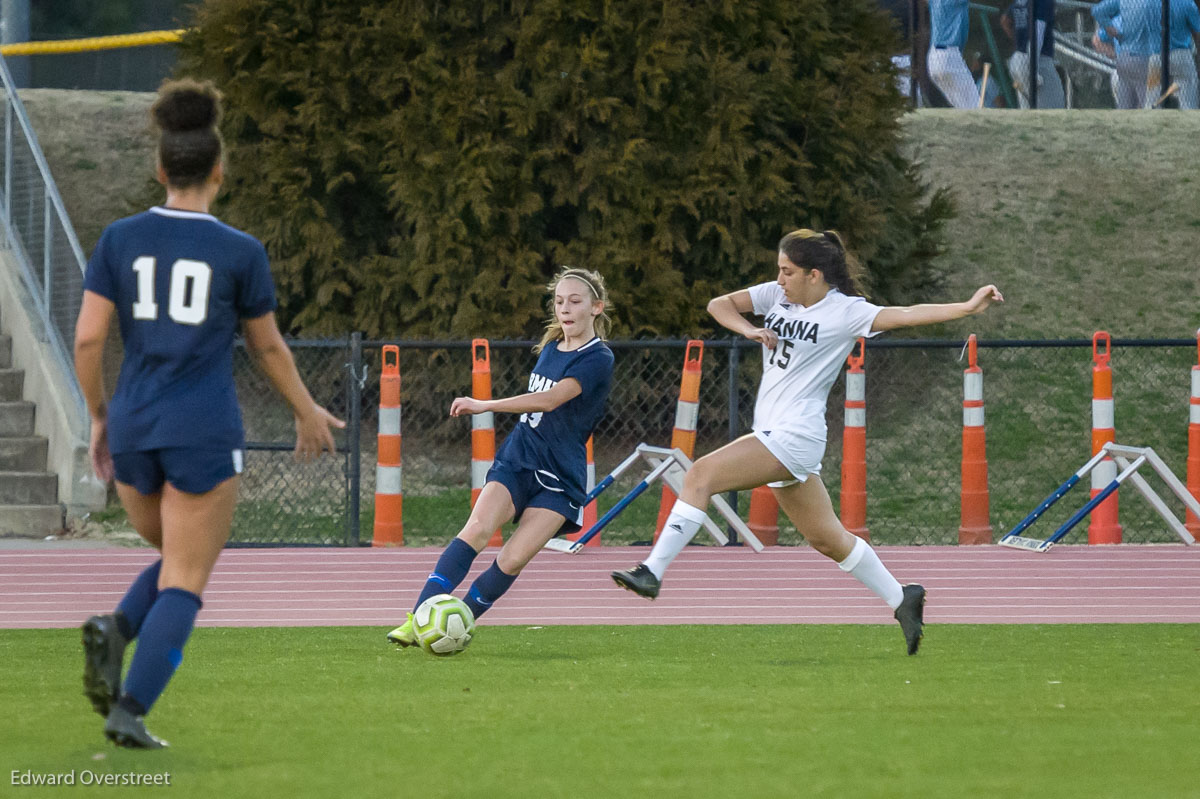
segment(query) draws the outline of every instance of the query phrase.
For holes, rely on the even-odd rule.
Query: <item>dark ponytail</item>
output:
[[[221,112],[221,95],[211,83],[185,79],[165,82],[159,89],[159,95],[150,110],[152,120],[160,132],[158,156],[170,186],[182,189],[203,185],[222,156],[222,142],[217,128]]]
[[[830,230],[819,232],[808,229],[800,229],[787,234],[779,241],[778,250],[800,269],[821,271],[826,282],[848,296],[863,296],[860,279],[862,269],[856,258],[847,251],[840,235],[835,231]]]

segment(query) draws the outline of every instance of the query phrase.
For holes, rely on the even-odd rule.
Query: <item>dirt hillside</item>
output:
[[[972,328],[983,337],[1086,337],[1101,327],[1120,337],[1188,337],[1200,326],[1200,272],[1194,264],[1200,221],[1200,181],[1195,164],[1195,144],[1200,138],[1200,113],[1084,111],[970,112],[923,110],[904,117],[905,146],[932,184],[953,189],[959,216],[948,224],[948,250],[941,260],[948,278],[936,301],[965,299],[978,284],[996,282],[1009,298],[1004,312],[987,316]],[[89,253],[105,225],[162,198],[151,178],[153,144],[147,125],[152,93],[28,90],[22,95],[85,252]]]

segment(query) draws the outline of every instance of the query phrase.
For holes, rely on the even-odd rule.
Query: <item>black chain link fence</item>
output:
[[[291,411],[252,362],[243,347],[236,348],[234,368],[248,445],[231,539],[233,545],[282,544],[356,545],[359,541],[354,467],[357,462],[348,443],[356,440],[348,423],[346,435],[338,435],[339,454],[307,464],[299,463],[291,456],[296,434]],[[351,370],[357,364],[357,374],[362,374],[351,341],[289,341],[297,366],[315,400],[340,417],[358,426],[357,414],[351,414],[357,396]]]
[[[452,398],[471,392],[471,342],[365,342],[353,339],[339,342],[291,341],[298,367],[315,398],[348,422],[337,456],[304,466],[291,459],[294,430],[290,413],[240,350],[235,366],[250,444],[233,538],[235,544],[367,544],[371,542],[381,347],[389,343],[398,345],[402,402],[404,533],[408,545],[444,544],[457,533],[470,511],[470,419],[448,417]],[[873,542],[885,544],[952,544],[959,540],[963,341],[885,340],[867,342],[867,523]],[[991,521],[996,541],[1091,457],[1091,341],[980,341],[978,361],[984,372]],[[1112,356],[1117,441],[1152,448],[1184,479],[1191,367],[1196,364],[1196,342],[1185,340],[1113,341]],[[665,446],[671,441],[686,341],[614,341],[615,375],[607,412],[594,437],[598,479],[609,473],[641,442]],[[729,339],[705,342],[696,453],[697,457],[750,430],[761,363],[757,344]],[[490,345],[493,397],[523,393],[534,358],[530,342],[496,342]],[[1170,542],[1178,539],[1131,486],[1120,492],[1121,520],[1126,542]],[[602,539],[609,544],[648,543],[653,533],[661,489],[655,486],[605,529]],[[838,379],[829,399],[829,436],[822,477],[838,507],[845,381]],[[1030,534],[1048,535],[1086,501],[1088,489],[1082,484],[1047,513]],[[601,515],[640,480],[645,471],[633,469],[597,502]],[[803,537],[782,517],[780,544],[803,544]],[[516,415],[495,415],[497,443],[512,429]],[[1184,506],[1151,476],[1168,505],[1182,518]],[[1087,542],[1086,521],[1063,540],[1065,544]],[[729,498],[747,519],[749,491]]]

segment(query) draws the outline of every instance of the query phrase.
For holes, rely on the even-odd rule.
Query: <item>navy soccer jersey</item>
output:
[[[104,232],[88,264],[83,287],[111,301],[116,307],[125,353],[108,416],[109,451],[119,453],[178,447],[218,450],[241,449],[245,442],[232,371],[233,342],[240,320],[260,317],[276,308],[275,291],[264,246],[254,238],[206,214],[157,207],[111,224]]]
[[[581,394],[552,411],[522,414],[518,423],[496,453],[496,460],[535,471],[544,477],[543,484],[553,490],[560,485],[568,498],[579,505],[586,496],[586,443],[603,414],[610,389],[614,359],[612,352],[598,337],[574,351],[559,351],[557,342],[546,344],[529,378],[528,392],[547,391],[563,379],[574,378],[582,388]]]

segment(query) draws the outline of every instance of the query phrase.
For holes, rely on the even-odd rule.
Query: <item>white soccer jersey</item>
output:
[[[808,307],[788,302],[782,286],[771,281],[748,288],[755,314],[765,317],[763,326],[774,331],[780,339],[774,351],[763,346],[763,372],[756,403],[753,426],[755,431],[788,430],[825,441],[826,437],[825,411],[829,392],[858,337],[877,335],[869,330],[881,308],[860,297],[849,297],[833,287],[822,300]]]

